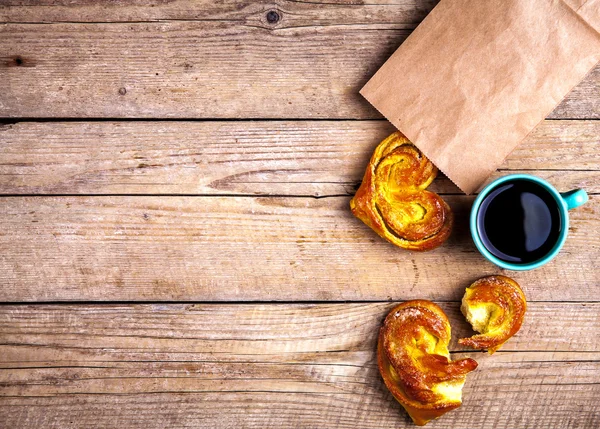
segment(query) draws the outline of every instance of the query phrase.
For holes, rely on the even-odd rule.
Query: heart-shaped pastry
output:
[[[405,302],[394,308],[387,316],[380,331],[377,350],[379,370],[387,387],[395,398],[405,409],[417,425],[422,425],[460,406],[462,402],[462,389],[468,373],[477,367],[477,362],[470,358],[453,361],[449,359],[448,345],[450,341],[451,331],[448,319],[440,307],[432,302],[424,300],[414,300]]]
[[[439,195],[426,190],[437,174],[437,169],[401,132],[396,132],[380,143],[374,152],[368,166],[361,185],[350,204],[353,214],[381,236],[397,246],[412,250],[430,250],[440,245],[449,237],[454,219],[450,207]]]
[[[461,310],[475,331],[481,333],[468,338],[459,339],[458,343],[475,349],[488,350],[488,354],[492,354],[520,329],[523,321],[527,306],[525,296],[521,288],[515,280],[504,276],[498,275],[481,278],[476,281],[466,289],[462,302]]]

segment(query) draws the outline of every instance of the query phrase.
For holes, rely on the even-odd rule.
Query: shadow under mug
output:
[[[565,193],[560,193],[550,184],[546,181],[538,177],[525,174],[514,174],[501,177],[487,185],[479,194],[476,198],[472,207],[470,217],[470,229],[473,240],[477,248],[482,255],[491,262],[502,268],[510,270],[520,271],[531,270],[542,266],[551,261],[558,253],[563,246],[567,236],[569,225],[569,218],[568,211],[580,206],[588,201],[588,195],[584,190],[580,189],[573,190]],[[549,252],[541,258],[532,262],[524,263],[520,263],[508,262],[500,259],[491,253],[486,247],[481,239],[477,220],[480,207],[488,195],[500,185],[509,181],[528,181],[536,183],[546,190],[555,200],[560,216],[560,231],[555,244]]]

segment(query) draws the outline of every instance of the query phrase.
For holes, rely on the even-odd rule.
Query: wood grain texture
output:
[[[150,305],[0,306],[0,420],[1,427],[115,427],[116,420],[120,427],[187,427],[220,428],[236,426],[263,428],[280,427],[366,428],[412,427],[407,417],[381,383],[374,355],[378,328],[393,303],[366,304],[272,305]],[[600,342],[593,340],[580,327],[585,326],[592,331],[600,329],[599,304],[531,303],[522,330],[494,356],[473,352],[457,354],[474,356],[481,366],[467,378],[462,407],[430,425],[441,428],[476,427],[489,428],[518,427],[552,427],[571,428],[593,427],[598,423],[600,391]],[[454,334],[453,350],[457,351],[455,339],[471,333],[456,303],[439,303],[450,318]]]
[[[209,118],[382,118],[357,92],[409,34],[415,24],[363,24],[307,25],[273,28],[268,24],[249,24],[233,21],[191,21],[100,23],[0,24],[0,79],[6,88],[0,96],[0,117]],[[600,118],[600,66],[572,91],[551,116],[555,118]]]
[[[269,24],[265,15],[271,11],[277,11],[280,20],[270,25],[280,28],[295,26],[318,25],[381,24],[414,23],[420,22],[435,5],[438,0],[353,0],[305,1],[283,0],[221,0],[216,2],[211,0],[172,0],[166,1],[144,0],[112,0],[109,7],[94,0],[3,0],[0,4],[0,21],[7,22],[113,22],[185,20],[216,20],[241,22],[247,24],[261,25]]]
[[[386,121],[245,121],[237,122],[26,122],[0,126],[0,194],[107,194],[300,195],[304,196],[353,195],[360,182],[375,145],[394,130]],[[511,155],[492,178],[510,173],[531,172],[550,181],[561,191],[582,187],[592,193],[600,193],[600,121],[544,121]],[[462,192],[441,173],[430,189],[438,193],[457,194]]]
[[[0,305],[0,428],[323,428],[415,427],[382,384],[376,367],[375,340],[381,322],[394,303],[381,301],[417,298],[438,299],[451,320],[453,357],[473,356],[481,365],[467,380],[462,408],[427,426],[434,428],[600,428],[600,284],[600,196],[573,212],[569,238],[558,259],[542,269],[524,273],[506,272],[522,284],[530,303],[522,330],[492,357],[460,348],[455,340],[472,333],[458,307],[465,287],[478,277],[504,272],[485,262],[471,243],[466,223],[472,197],[446,196],[459,221],[448,244],[433,252],[419,255],[392,247],[350,215],[347,196],[354,193],[374,146],[393,129],[358,95],[357,91],[435,5],[437,0],[193,0],[111,0],[110,4],[87,0],[0,0],[0,117],[77,118],[238,118],[246,121],[110,122],[24,122],[0,125],[0,214],[0,302],[78,301],[380,301],[369,303],[309,304],[124,304]],[[504,163],[498,174],[525,171],[547,178],[562,191],[576,187],[600,194],[600,121],[564,119],[600,119],[600,69],[599,65],[550,115],[554,120],[544,121]],[[442,176],[430,188],[444,194],[459,194],[459,190]],[[30,194],[136,194],[140,196],[7,196]],[[365,121],[293,121],[289,118],[361,119]],[[253,118],[289,119],[280,121],[248,121]],[[269,12],[278,14],[276,22],[267,20]]]
[[[421,298],[449,300],[461,298],[460,290],[476,278],[501,271],[483,259],[472,243],[467,225],[472,196],[449,196],[445,198],[456,213],[457,224],[451,237],[441,248],[425,253],[410,252],[391,246],[350,214],[348,197],[313,198],[229,197],[22,197],[1,199],[0,229],[0,301],[89,300],[262,300],[375,300]],[[560,255],[543,269],[509,274],[522,284],[531,300],[573,301],[596,300],[600,285],[600,237],[593,232],[599,230],[600,197],[592,196],[589,203],[572,212],[569,238]]]
[[[262,429],[333,428],[356,428],[357,423],[366,429],[386,427],[403,428],[415,428],[401,409],[385,391],[378,391],[377,395],[363,392],[337,395],[313,393],[268,391],[264,392],[248,392],[164,393],[125,395],[61,395],[53,397],[29,397],[3,398],[0,402],[3,422],[10,427],[28,428],[51,427],[72,429],[81,427],[110,428],[122,427],[148,429],[179,428],[225,428],[238,427]],[[469,387],[469,381],[464,391],[465,399],[462,408],[446,415],[441,420],[428,424],[430,428],[462,429],[475,428],[489,429],[536,428],[596,429],[600,421],[597,412],[598,384],[574,385],[525,385],[519,390],[510,385]]]

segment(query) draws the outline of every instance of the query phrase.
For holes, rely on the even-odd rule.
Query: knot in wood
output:
[[[280,16],[278,12],[273,10],[271,11],[269,11],[266,16],[267,22],[270,24],[275,24],[280,20]]]

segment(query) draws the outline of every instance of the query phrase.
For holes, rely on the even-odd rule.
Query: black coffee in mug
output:
[[[550,192],[536,182],[524,180],[514,180],[501,183],[486,196],[479,209],[477,216],[477,226],[482,243],[492,255],[503,261],[511,263],[529,263],[541,259],[551,251],[559,239],[562,225],[558,203]]]

